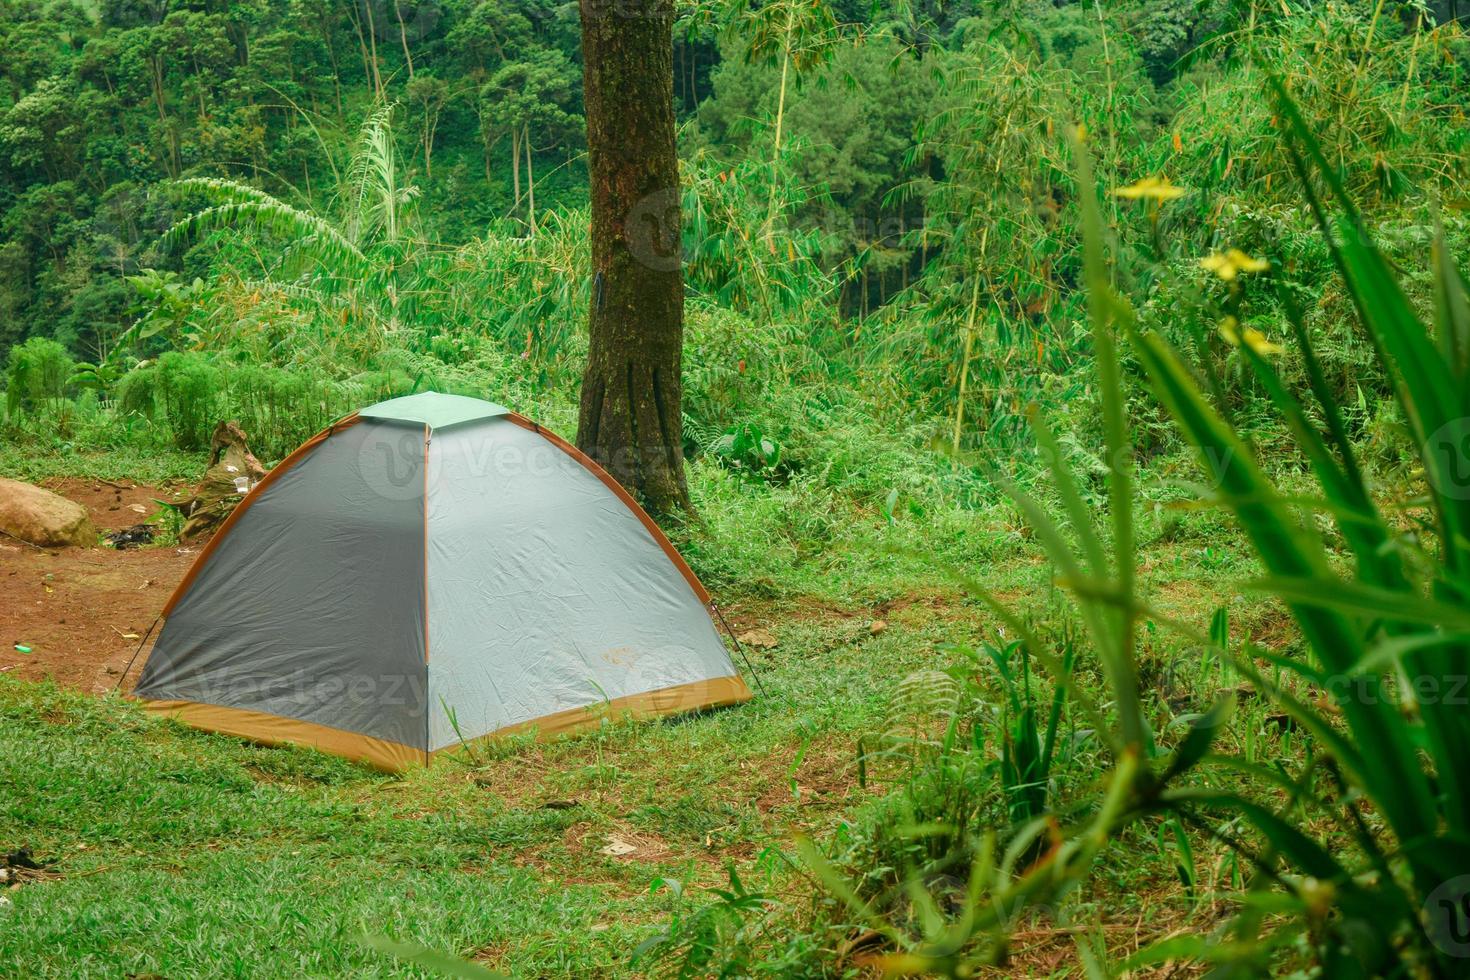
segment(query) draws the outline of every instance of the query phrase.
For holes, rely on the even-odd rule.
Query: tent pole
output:
[[[768,696],[762,680],[747,655],[744,648],[726,620],[716,601],[710,600],[709,609],[714,612],[720,623],[733,642],[742,660],[746,665],[762,696]]]
[[[139,644],[113,688],[113,693],[117,692],[149,638],[152,634],[158,623],[162,617],[160,616],[155,618],[152,624],[142,638]]]

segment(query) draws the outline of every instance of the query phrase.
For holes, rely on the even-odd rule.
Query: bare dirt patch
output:
[[[57,683],[93,694],[112,689],[142,638],[199,552],[199,541],[185,547],[144,547],[120,551],[109,547],[43,549],[0,535],[0,672],[29,680],[54,679]],[[102,534],[142,523],[159,509],[154,499],[178,500],[188,496],[184,485],[158,487],[75,479],[50,479],[40,484],[85,506]],[[124,689],[128,689],[136,675],[136,666]]]

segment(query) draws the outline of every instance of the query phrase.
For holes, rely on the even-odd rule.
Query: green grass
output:
[[[767,694],[738,708],[656,723],[616,723],[591,734],[542,745],[515,739],[473,767],[447,761],[399,780],[309,750],[261,747],[155,720],[128,703],[0,677],[0,851],[26,847],[55,874],[5,893],[14,904],[0,912],[0,959],[7,976],[150,975],[169,976],[416,975],[415,968],[358,944],[361,934],[382,935],[472,957],[520,976],[624,975],[635,947],[666,926],[674,898],[657,880],[678,879],[692,902],[734,868],[748,884],[782,898],[766,951],[780,969],[805,970],[814,947],[799,936],[809,885],[793,867],[795,834],[840,842],[874,817],[892,783],[876,771],[868,789],[860,788],[855,765],[858,736],[884,728],[902,677],[952,662],[941,643],[979,641],[992,625],[977,607],[952,592],[933,590],[888,605],[836,607],[811,597],[734,605],[737,617],[771,627],[780,645],[754,654]],[[1118,863],[1096,886],[1132,910],[1173,873],[1163,856]],[[995,570],[996,586],[1021,596],[1040,614],[1054,601],[1044,564],[1023,560]],[[1154,566],[1164,587],[1202,574],[1197,547],[1188,543],[1160,548]],[[622,859],[599,853],[612,836],[637,844],[639,851]],[[1078,896],[1078,915],[1099,898]]]
[[[112,449],[88,448],[77,444],[45,445],[24,438],[0,439],[0,476],[32,482],[54,477],[99,478],[117,481],[126,480],[148,485],[156,485],[179,480],[194,482],[201,477],[207,465],[207,455],[173,450],[132,448]]]
[[[932,615],[925,622],[872,637],[867,623],[794,622],[777,628],[782,640],[762,675],[770,695],[741,708],[655,724],[614,724],[601,732],[548,745],[515,743],[474,771],[450,761],[396,780],[311,751],[257,747],[150,719],[130,703],[98,700],[52,687],[0,680],[0,840],[47,860],[61,877],[16,889],[0,930],[0,960],[26,976],[157,974],[172,977],[403,973],[403,968],[353,941],[359,933],[383,934],[465,954],[491,956],[525,974],[578,975],[620,969],[666,914],[668,898],[648,894],[657,876],[713,884],[727,860],[751,866],[765,847],[788,841],[787,827],[841,809],[854,789],[850,767],[854,733],[880,719],[893,674],[915,669],[950,631]],[[649,858],[619,859],[598,854],[611,834],[639,842]],[[791,765],[802,743],[809,745],[802,766]],[[544,808],[550,801],[574,801],[571,808]]]

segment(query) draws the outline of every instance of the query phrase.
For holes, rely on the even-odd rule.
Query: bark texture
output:
[[[674,0],[580,0],[591,200],[592,289],[589,324],[590,345],[581,396],[577,444],[654,512],[668,514],[689,504],[682,459],[681,372],[683,291],[679,236],[679,188],[674,126],[672,43]]]

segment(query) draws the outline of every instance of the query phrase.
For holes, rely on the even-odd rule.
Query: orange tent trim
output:
[[[693,682],[653,691],[631,695],[558,712],[525,722],[508,726],[458,745],[445,747],[432,752],[436,756],[458,752],[511,735],[534,732],[538,739],[543,740],[597,728],[606,721],[627,717],[638,720],[683,714],[751,701],[752,693],[740,677],[732,675]]]
[[[346,757],[388,772],[400,772],[430,762],[432,757],[471,749],[509,735],[532,733],[539,739],[548,739],[599,727],[606,720],[627,717],[642,719],[676,715],[749,701],[753,695],[738,675],[698,681],[569,709],[497,730],[473,740],[427,753],[422,749],[322,725],[251,710],[184,701],[145,701],[143,707],[150,713],[179,721],[195,728],[238,737],[268,745],[302,745]]]
[[[366,763],[384,771],[399,772],[426,761],[423,749],[318,724],[257,711],[186,701],[143,701],[143,708],[152,714],[176,720],[194,728],[238,737],[268,745],[296,744],[311,747]]]

